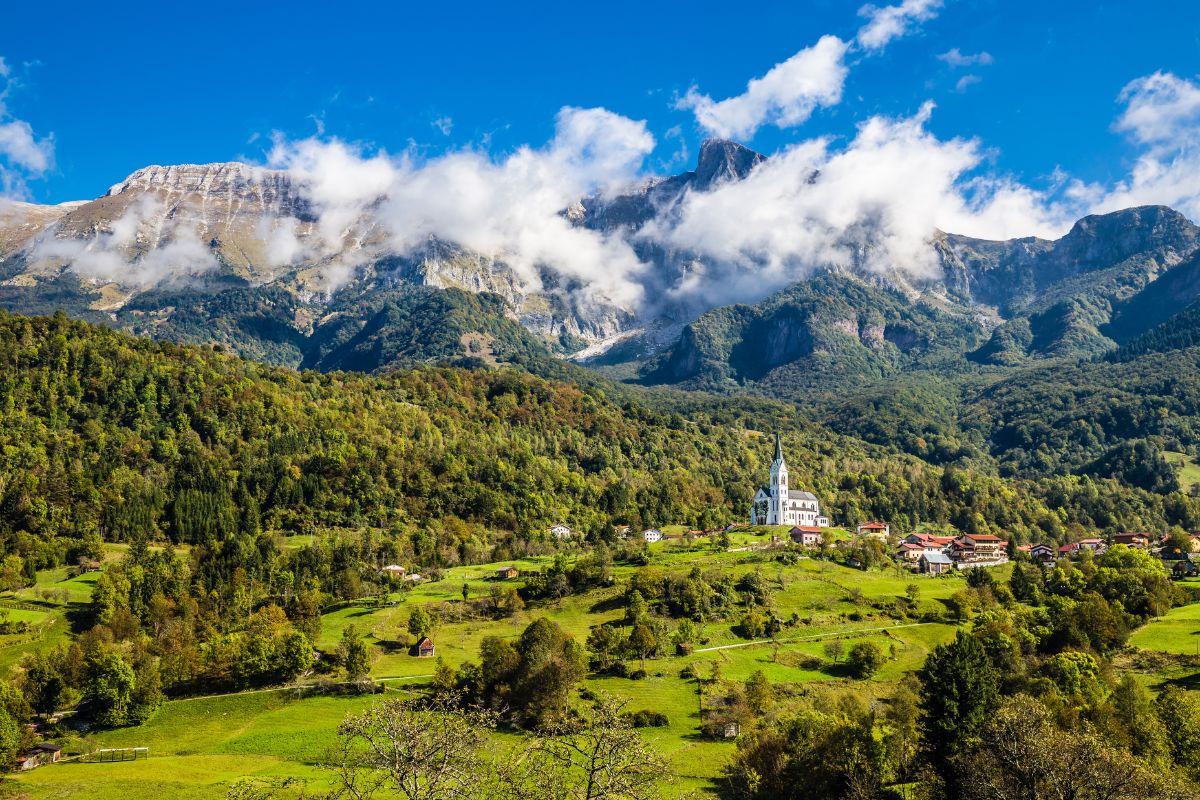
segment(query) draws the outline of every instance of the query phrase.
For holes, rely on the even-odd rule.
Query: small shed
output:
[[[431,639],[426,636],[421,639],[413,648],[413,654],[418,657],[425,658],[430,658],[435,656],[435,646]]]
[[[500,568],[497,571],[497,578],[501,580],[508,580],[517,578],[520,574],[518,569],[512,565]]]
[[[724,738],[737,738],[740,734],[740,724],[734,721],[724,723],[722,730],[722,734]]]
[[[28,770],[46,764],[59,762],[62,747],[46,743],[40,743],[22,752],[18,757],[17,766],[18,770]]]
[[[381,572],[385,575],[397,577],[402,577],[406,575],[407,571],[405,567],[394,564],[390,564],[381,568]]]
[[[952,562],[949,556],[942,552],[925,552],[920,558],[918,564],[921,572],[932,575],[939,575],[949,571],[952,567]]]

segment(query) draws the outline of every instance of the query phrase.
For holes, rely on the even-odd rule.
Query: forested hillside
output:
[[[1200,526],[1197,502],[1187,497],[1126,488],[1115,482],[1070,476],[1012,482],[963,468],[941,468],[828,432],[783,405],[758,400],[744,408],[731,400],[612,387],[611,396],[598,378],[583,388],[509,369],[477,370],[426,368],[380,375],[298,373],[247,362],[207,349],[152,342],[66,319],[0,316],[0,509],[6,552],[25,558],[27,570],[72,558],[82,541],[147,539],[213,546],[270,532],[301,533],[320,528],[363,527],[394,533],[398,545],[426,564],[479,560],[540,545],[543,527],[562,519],[599,537],[614,523],[710,526],[741,520],[755,488],[765,477],[771,450],[767,435],[780,429],[793,462],[793,482],[816,490],[835,520],[851,524],[868,518],[885,517],[902,530],[929,520],[1026,539],[1066,537],[1068,527],[1153,529]]]

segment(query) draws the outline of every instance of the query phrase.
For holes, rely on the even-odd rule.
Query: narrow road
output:
[[[784,644],[797,642],[817,640],[832,637],[844,637],[867,633],[878,632],[936,624],[932,622],[923,622],[919,623],[908,623],[882,627],[836,631],[829,632],[785,639],[768,639],[695,649],[694,653],[709,652],[767,644]]]
[[[314,688],[320,684],[292,684],[292,685],[250,689],[233,692],[175,698],[169,702],[179,702],[214,699],[263,693],[293,691]],[[372,680],[376,683],[403,681],[413,681],[432,678],[432,673],[422,675],[373,677]],[[343,685],[348,682],[338,682]]]

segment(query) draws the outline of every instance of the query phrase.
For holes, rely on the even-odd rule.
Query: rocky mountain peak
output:
[[[1080,219],[1064,237],[1056,243],[1056,249],[1084,269],[1090,266],[1116,263],[1135,254],[1148,251],[1172,250],[1179,254],[1188,253],[1200,245],[1200,229],[1180,213],[1166,206],[1140,206],[1103,214],[1090,215]]]
[[[695,185],[698,189],[707,190],[720,183],[731,180],[739,180],[745,178],[756,165],[764,161],[766,157],[742,145],[732,141],[719,139],[709,139],[702,143],[695,173]]]
[[[198,194],[204,196],[240,197],[262,201],[268,197],[295,196],[295,191],[288,172],[259,167],[237,162],[223,162],[210,164],[154,165],[141,168],[110,188],[106,195],[110,197],[129,192],[159,191],[174,194]]]

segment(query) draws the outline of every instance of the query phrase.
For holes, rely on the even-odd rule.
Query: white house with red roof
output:
[[[994,535],[980,534],[968,534],[959,537],[952,542],[949,548],[949,555],[958,567],[971,566],[986,566],[1000,564],[1007,562],[1007,542]]]
[[[879,521],[873,521],[861,524],[856,527],[856,532],[861,535],[874,535],[886,538],[890,535],[890,525]]]

